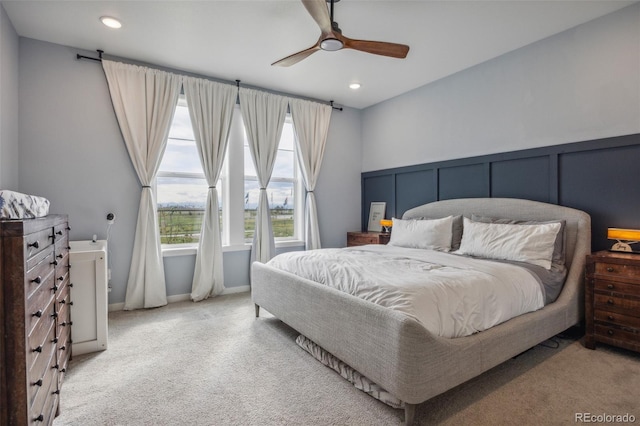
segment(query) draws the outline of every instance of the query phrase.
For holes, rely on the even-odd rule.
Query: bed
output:
[[[379,305],[271,266],[257,262],[252,265],[252,299],[256,307],[256,317],[262,307],[316,344],[384,389],[399,400],[404,402],[406,424],[412,424],[416,405],[459,385],[530,348],[579,323],[583,317],[583,278],[586,255],[591,251],[591,227],[589,215],[581,211],[556,205],[526,200],[499,198],[448,199],[427,204],[406,211],[402,219],[434,219],[457,215],[466,217],[506,218],[519,221],[563,221],[563,241],[566,278],[557,298],[540,309],[520,315],[480,332],[463,337],[452,338],[442,337],[430,332],[415,317]]]

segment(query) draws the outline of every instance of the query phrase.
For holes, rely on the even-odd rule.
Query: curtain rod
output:
[[[97,58],[87,56],[79,54],[76,55],[76,59],[79,60],[83,59],[90,60],[98,62],[102,62],[104,51],[99,49],[97,51],[99,57]],[[328,103],[333,110],[343,111],[343,107],[334,106],[334,101],[331,99]],[[239,90],[240,86],[241,80],[235,80],[235,84]],[[269,92],[270,91],[256,87],[256,89],[265,91]],[[327,102],[323,100],[322,104],[323,103],[327,104]],[[297,97],[290,95],[286,95],[292,97]],[[250,88],[254,88],[253,86]],[[227,83],[230,84],[232,83]]]

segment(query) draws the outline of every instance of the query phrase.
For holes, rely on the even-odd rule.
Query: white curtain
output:
[[[332,110],[331,106],[299,99],[291,99],[289,104],[294,126],[298,162],[306,190],[305,209],[305,248],[308,250],[321,248],[316,202],[314,192],[323,158]]]
[[[167,304],[165,280],[156,212],[156,201],[151,187],[164,152],[170,127],[181,85],[181,76],[143,67],[103,60],[102,64],[105,72],[114,109],[128,152],[142,186],[132,257],[125,300],[125,310],[163,306]]]
[[[216,184],[219,178],[227,146],[228,139],[237,93],[236,87],[193,77],[184,77],[184,89],[200,159],[209,188],[196,259],[191,296],[192,301],[201,301],[212,295],[218,295],[224,290],[222,245],[220,231],[218,195]]]
[[[266,189],[270,180],[286,115],[288,100],[281,96],[245,88],[240,88],[240,106],[251,153],[256,171],[260,189],[251,257],[251,261],[268,262],[275,254],[275,245],[273,236],[268,198]]]

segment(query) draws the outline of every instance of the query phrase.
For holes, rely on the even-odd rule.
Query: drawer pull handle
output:
[[[42,310],[38,310],[38,311],[32,314],[32,316],[38,317],[39,318],[41,317],[43,313]]]
[[[38,284],[39,284],[43,281],[42,280],[41,276],[37,276],[37,277],[31,280],[31,282]]]
[[[63,257],[63,255],[62,254],[58,254],[56,257],[60,259],[64,258]]]
[[[63,344],[60,348],[61,351],[64,351],[66,348],[65,344],[64,346]]]
[[[57,364],[55,364],[52,368],[53,369],[57,369],[55,370],[59,369],[59,365]]]
[[[614,304],[614,301],[612,299],[608,299],[607,304],[612,305]]]
[[[38,417],[34,418],[34,421],[41,422],[44,420],[44,417],[41,413]]]
[[[27,247],[32,247],[36,249],[40,248],[39,247],[39,243],[40,242],[36,241],[27,245],[29,246]]]
[[[58,338],[56,337],[52,339],[52,343],[57,343],[58,342]]]
[[[69,305],[72,305],[70,306],[74,305],[74,303],[72,300],[70,303],[69,301]]]
[[[36,386],[42,386],[43,382],[42,379],[37,380],[36,383],[35,381],[33,385]]]
[[[66,249],[69,250],[72,248],[69,246],[67,246]]]
[[[607,287],[609,289],[614,289],[614,285],[612,284],[608,284]]]
[[[71,229],[68,225],[66,228],[67,231],[71,230]]]
[[[614,333],[614,331],[613,330],[609,330],[606,332],[610,335],[613,335]]]
[[[64,277],[62,276],[60,277],[58,277],[58,281],[63,281],[64,279]]]
[[[54,391],[53,390],[52,395],[58,395],[60,392],[60,390],[58,389]]]
[[[63,233],[60,229],[60,231],[57,231],[56,234],[59,235],[63,235]]]
[[[51,262],[52,265],[56,266],[58,265],[58,261],[57,260],[53,260],[55,261]]]
[[[66,373],[66,368],[62,368],[60,371],[63,373]]]
[[[42,346],[40,346],[36,347],[34,350],[33,348],[33,352],[36,352],[41,353],[42,351]]]
[[[58,317],[58,313],[56,312],[55,312],[51,315],[53,318],[57,318]]]
[[[64,320],[60,325],[61,327],[65,327],[67,324],[66,320],[65,322]]]
[[[65,300],[62,300],[58,303],[63,304],[67,303],[66,302]]]
[[[52,289],[52,291],[56,292],[58,290],[58,286],[54,285],[51,289]]]
[[[71,283],[70,282],[69,287],[73,287],[73,283]]]
[[[607,267],[606,270],[608,272],[614,272],[614,268],[612,267]]]

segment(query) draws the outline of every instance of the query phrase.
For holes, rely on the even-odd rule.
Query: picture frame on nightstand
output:
[[[371,202],[370,208],[368,226],[367,230],[371,232],[382,232],[382,226],[379,220],[384,219],[385,215],[386,206],[386,202]]]

